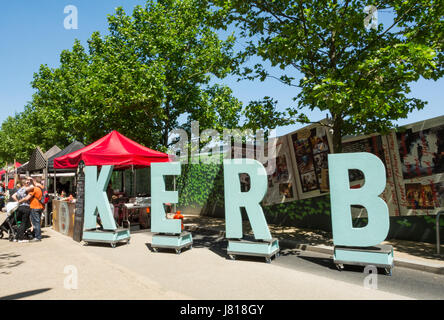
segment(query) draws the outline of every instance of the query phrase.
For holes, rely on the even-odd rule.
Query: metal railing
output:
[[[444,210],[442,210],[438,212],[436,218],[436,233],[437,249],[437,253],[439,256],[440,252],[440,218],[441,213],[444,213]]]

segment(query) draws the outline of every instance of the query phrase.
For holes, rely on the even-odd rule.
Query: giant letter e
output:
[[[331,212],[333,237],[334,245],[367,247],[376,245],[385,240],[389,230],[389,217],[387,204],[379,196],[384,190],[386,186],[386,176],[384,164],[378,157],[370,153],[356,153],[329,154],[328,159],[331,205]],[[368,216],[368,225],[362,228],[353,228],[351,210],[351,205],[360,205],[366,208]],[[358,189],[351,189],[349,181],[349,169],[357,169],[364,173],[365,181],[364,185]]]
[[[177,219],[167,219],[164,207],[165,203],[178,203],[178,191],[166,191],[164,176],[169,175],[180,175],[181,171],[181,167],[179,162],[167,162],[163,163],[151,163],[151,231],[158,233],[166,233],[181,234],[181,222]]]

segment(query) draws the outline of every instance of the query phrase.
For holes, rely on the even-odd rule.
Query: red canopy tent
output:
[[[83,148],[69,154],[54,159],[54,169],[64,169],[77,168],[78,164],[83,160],[86,166],[114,165],[118,169],[127,168],[131,166],[138,167],[147,167],[153,162],[167,162],[172,161],[172,157],[167,154],[147,148],[135,142],[116,131],[112,132],[93,143]]]
[[[15,162],[14,167],[15,169],[21,166],[21,165],[19,162]],[[3,170],[0,171],[0,175],[2,175],[6,173],[7,171],[3,169]]]
[[[154,162],[169,162],[174,160],[173,156],[169,156],[168,154],[153,150],[143,146],[135,142],[116,131],[115,130],[93,143],[81,149],[54,159],[53,165],[54,169],[68,169],[77,168],[82,160],[86,166],[94,166],[113,165],[115,169],[120,169],[148,167]]]

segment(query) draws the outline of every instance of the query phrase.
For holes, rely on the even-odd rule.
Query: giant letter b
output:
[[[386,184],[386,175],[384,165],[378,157],[370,153],[357,153],[329,154],[328,158],[330,189],[333,239],[335,245],[344,246],[354,246],[367,247],[376,245],[385,240],[389,230],[389,217],[387,204],[379,195],[384,191]],[[368,215],[368,225],[362,228],[353,228],[351,212],[351,205],[360,205],[366,208]],[[349,174],[349,169],[357,169],[363,172],[365,179],[364,185],[358,189],[350,189]]]

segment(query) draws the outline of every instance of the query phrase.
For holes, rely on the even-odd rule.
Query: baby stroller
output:
[[[0,214],[0,239],[4,238],[4,232],[8,235],[9,242],[17,239],[17,235],[19,226],[21,225],[22,221],[18,220],[17,211],[19,205],[15,202],[10,202],[2,209],[6,214]],[[30,230],[26,230],[24,236],[25,234],[25,239],[32,239],[34,234]]]

